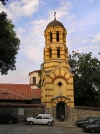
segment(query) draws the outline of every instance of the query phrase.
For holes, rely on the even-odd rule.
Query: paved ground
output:
[[[31,125],[19,124],[15,124],[11,125],[7,124],[1,125],[0,123],[0,134],[87,134],[89,133],[82,132],[81,128],[78,128],[74,126],[75,127],[71,126],[60,126],[52,125],[54,126],[40,125]]]

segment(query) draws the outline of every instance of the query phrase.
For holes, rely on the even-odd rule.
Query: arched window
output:
[[[52,42],[52,32],[50,32],[50,42]]]
[[[58,48],[57,51],[57,58],[60,58],[60,48]]]
[[[56,39],[58,43],[59,41],[59,32],[56,33]]]
[[[52,58],[52,49],[49,49],[49,57]]]

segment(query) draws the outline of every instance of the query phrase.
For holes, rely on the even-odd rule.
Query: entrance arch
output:
[[[61,101],[61,102],[58,103],[56,107],[56,117],[59,118],[59,115],[64,115],[65,118],[65,103]]]

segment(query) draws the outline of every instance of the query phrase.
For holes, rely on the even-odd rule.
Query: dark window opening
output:
[[[33,84],[36,84],[36,77],[33,77]]]
[[[65,35],[63,32],[63,40],[65,36]]]
[[[60,58],[60,49],[58,47],[57,52],[57,58]]]
[[[57,32],[56,35],[56,39],[59,43],[59,32]]]
[[[52,42],[52,33],[50,31],[50,42]]]
[[[52,58],[52,50],[50,48],[49,53],[49,57]]]

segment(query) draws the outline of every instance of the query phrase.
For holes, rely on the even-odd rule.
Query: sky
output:
[[[56,12],[56,19],[62,23],[66,29],[67,31],[66,41],[67,41],[66,45],[68,48],[68,52],[71,54],[72,51],[77,51],[81,53],[87,53],[92,52],[93,56],[98,58],[99,59],[100,59],[100,55],[97,54],[100,52],[100,0],[8,0],[6,4],[6,6],[3,6],[0,1],[0,13],[3,11],[7,13],[8,17],[8,19],[11,19],[13,24],[15,25],[14,31],[15,31],[17,35],[20,40],[20,51],[19,49],[18,54],[16,57],[16,70],[12,71],[8,71],[8,75],[1,75],[0,73],[0,83],[4,83],[23,84],[29,84],[29,73],[35,70],[39,70],[40,66],[43,62],[43,50],[45,46],[44,31],[49,22],[53,21],[54,19],[54,12]]]

